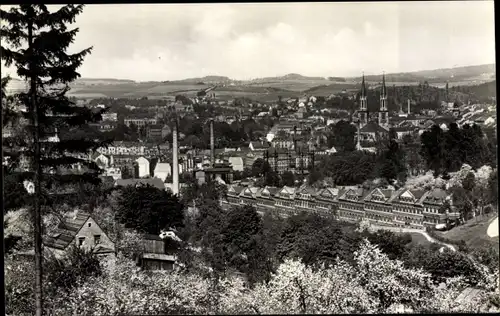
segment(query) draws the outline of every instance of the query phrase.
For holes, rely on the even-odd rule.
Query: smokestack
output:
[[[213,118],[210,122],[210,161],[212,169],[214,166],[215,168],[215,146],[214,135]]]
[[[179,174],[178,153],[178,130],[177,121],[176,119],[174,126],[172,134],[173,138],[173,157],[172,162],[173,174],[172,178],[173,180],[173,184],[172,191],[174,195],[178,195],[179,193]]]
[[[408,99],[408,114],[410,114],[411,113],[410,108],[411,104],[410,106],[410,99]]]

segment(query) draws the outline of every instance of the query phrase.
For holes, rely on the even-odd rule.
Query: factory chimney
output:
[[[173,154],[172,165],[173,173],[172,178],[173,182],[172,191],[174,195],[178,195],[179,193],[179,174],[178,153],[178,123],[176,118],[174,125],[172,134],[173,138],[173,148],[172,150]]]
[[[215,146],[214,133],[213,118],[210,122],[210,163],[212,168],[216,167],[215,166]]]
[[[408,106],[407,104],[408,108],[408,116],[411,112],[411,108],[410,110],[411,103],[410,105],[410,99],[408,99]]]

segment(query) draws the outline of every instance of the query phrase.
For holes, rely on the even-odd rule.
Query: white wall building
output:
[[[139,157],[136,161],[138,165],[138,174],[139,178],[150,176],[150,164],[149,160],[143,157]]]

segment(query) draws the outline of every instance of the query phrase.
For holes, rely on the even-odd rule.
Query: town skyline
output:
[[[87,59],[80,71],[83,78],[117,78],[138,81],[159,81],[210,76],[226,76],[235,80],[245,80],[296,73],[306,76],[327,77],[331,76],[358,77],[363,71],[366,75],[408,72],[495,63],[495,49],[493,1],[486,1],[449,2],[372,3],[320,3],[222,4],[156,5],[152,4],[88,5],[74,25],[81,29],[72,49],[77,50],[93,46],[93,53]],[[15,72],[8,68],[5,72],[15,77]],[[456,19],[465,15],[468,19]],[[113,19],[103,18],[112,15]]]

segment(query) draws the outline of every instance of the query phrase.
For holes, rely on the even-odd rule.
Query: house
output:
[[[103,122],[94,123],[90,123],[89,126],[93,127],[99,131],[103,132],[110,131],[114,129],[118,126],[118,123],[115,121],[101,121]]]
[[[163,131],[163,126],[159,124],[154,124],[156,125],[150,125],[147,127],[147,131],[146,136],[148,140],[158,140],[162,139]]]
[[[154,177],[157,178],[161,179],[164,183],[166,179],[166,178],[171,175],[172,168],[170,163],[157,163],[154,170]]]
[[[105,155],[104,155],[100,153],[94,153],[91,158],[100,168],[106,168],[110,166],[111,159]]]
[[[102,116],[102,121],[104,122],[108,121],[112,121],[116,122],[118,121],[118,117],[117,113],[113,113],[112,112],[108,113],[103,113]]]
[[[397,135],[397,138],[401,140],[402,139],[403,139],[405,135],[414,135],[415,131],[419,128],[407,126],[403,126],[401,127],[395,127],[393,128]]]
[[[102,256],[114,255],[115,251],[115,247],[114,243],[106,234],[94,219],[87,213],[77,211],[75,215],[71,216],[66,216],[59,224],[56,230],[46,238],[43,241],[45,248],[51,251],[56,257],[60,257],[65,254],[69,247],[73,245],[84,248],[85,250],[95,252],[97,255]]]
[[[128,127],[133,124],[138,127],[142,127],[148,125],[153,125],[157,124],[157,119],[155,118],[125,118],[124,120],[124,124]]]
[[[108,176],[113,178],[113,180],[117,180],[122,179],[122,172],[120,168],[114,167],[107,167],[109,168],[105,168],[105,171],[104,176]]]
[[[230,162],[232,167],[234,171],[243,171],[244,169],[244,162],[242,158],[241,157],[237,157],[233,156],[228,158],[229,162]]]
[[[115,181],[115,185],[116,187],[120,187],[135,186],[133,187],[144,186],[149,185],[161,190],[165,190],[165,188],[164,184],[162,180],[158,178],[152,178],[148,179],[120,179]]]
[[[255,141],[251,141],[249,145],[250,150],[255,151],[264,151],[270,148],[268,144],[261,141],[262,142]]]
[[[141,178],[150,176],[150,161],[147,159],[143,157],[140,157],[135,160],[136,164],[137,162],[138,170],[138,177]]]

